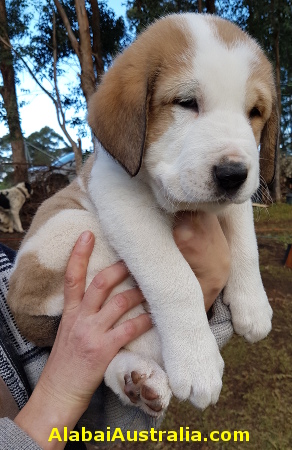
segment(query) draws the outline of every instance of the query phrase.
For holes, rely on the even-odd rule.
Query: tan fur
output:
[[[12,274],[10,281],[10,288],[8,294],[8,302],[17,322],[21,332],[27,339],[31,340],[37,345],[52,345],[57,329],[57,322],[55,318],[44,315],[46,306],[42,299],[50,297],[59,291],[64,282],[65,268],[61,271],[57,270],[51,270],[43,266],[38,260],[36,255],[32,253],[26,253],[18,262],[20,270]],[[61,210],[68,209],[73,209],[84,210],[82,204],[82,200],[87,201],[85,193],[81,190],[76,178],[71,184],[47,200],[41,205],[36,214],[30,228],[26,234],[25,241],[34,235],[47,221]],[[95,156],[91,156],[83,168],[81,178],[86,186]],[[27,280],[30,280],[29,289],[32,294],[24,297],[22,291],[22,287],[26,285]],[[29,299],[29,304],[25,304],[25,299]],[[31,320],[30,310],[35,320]],[[30,274],[38,274],[33,278]],[[37,297],[33,294],[37,292]],[[21,303],[18,299],[22,299]]]
[[[34,235],[39,228],[62,209],[84,209],[81,203],[82,199],[86,200],[86,194],[81,192],[77,179],[74,179],[71,184],[58,192],[56,194],[45,201],[42,204],[39,208],[36,215],[26,236],[28,238]],[[91,156],[88,160],[84,166],[82,171],[81,178],[85,183],[85,189],[87,183],[91,168],[94,160],[94,156]]]
[[[54,343],[60,321],[61,317],[42,315],[34,317],[32,322],[32,317],[30,314],[20,313],[14,313],[14,317],[17,323],[17,324],[21,324],[21,328],[19,328],[23,336],[30,341],[35,343],[34,344],[40,347],[52,347]]]
[[[209,16],[209,19],[212,26],[216,35],[227,47],[231,47],[240,42],[250,42],[250,37],[236,26],[232,22],[224,21],[218,17],[214,16]]]
[[[256,117],[251,120],[251,124],[258,146],[260,143],[260,176],[269,186],[272,182],[275,174],[276,160],[276,155],[278,148],[278,140],[279,120],[276,89],[274,79],[272,67],[268,60],[263,53],[257,51],[258,61],[257,67],[253,71],[248,83],[247,96],[247,115],[253,106],[257,106],[261,113],[261,117]],[[254,95],[253,99],[250,95]]]
[[[33,310],[33,313],[37,315],[41,315],[45,313],[45,305],[42,301],[43,298],[52,295],[60,289],[60,285],[63,284],[64,276],[63,272],[51,270],[42,266],[35,255],[32,253],[26,253],[25,256],[20,258],[19,263],[21,270],[13,273],[10,279],[9,300],[9,304],[14,313],[16,313],[20,310]],[[25,286],[28,279],[30,280],[30,289],[32,293],[38,292],[38,297],[26,295],[26,298],[29,303],[25,305],[22,293],[22,286]],[[31,277],[31,274],[38,274],[34,277]],[[21,303],[18,299],[22,299]],[[15,277],[17,277],[17,283],[15,278]]]
[[[105,76],[98,90],[92,97],[89,104],[89,123],[98,139],[107,150],[132,176],[136,175],[140,168],[146,141],[148,121],[148,114],[152,95],[157,79],[163,78],[165,69],[167,66],[167,73],[177,75],[184,64],[180,57],[189,45],[186,33],[178,26],[179,20],[175,22],[169,18],[162,23],[152,25],[144,34],[119,57],[115,61],[113,68]],[[164,38],[158,47],[152,43],[159,41],[159,34],[163,34]]]
[[[264,128],[261,137],[260,164],[260,175],[269,186],[273,181],[275,175],[276,161],[276,157],[278,149],[278,141],[279,119],[277,103],[276,92],[273,98],[273,106],[272,110],[271,115]]]
[[[84,188],[87,192],[88,185],[90,178],[91,172],[95,159],[95,155],[91,155],[87,160],[82,169],[82,172],[81,177],[84,187]]]

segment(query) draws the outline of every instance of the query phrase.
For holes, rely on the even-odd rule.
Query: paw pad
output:
[[[136,371],[132,371],[130,375],[126,374],[124,377],[125,384],[124,391],[132,403],[136,404],[142,401],[146,405],[153,411],[157,413],[161,411],[163,407],[161,401],[159,394],[155,390],[154,388],[147,385],[147,381],[151,378],[151,374],[148,378],[145,374],[141,374]]]

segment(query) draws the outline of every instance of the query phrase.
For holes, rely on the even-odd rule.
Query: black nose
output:
[[[247,167],[242,163],[234,162],[227,162],[216,166],[214,166],[214,173],[217,184],[227,192],[232,192],[230,191],[236,192],[242,184],[243,184],[247,177],[248,173]]]

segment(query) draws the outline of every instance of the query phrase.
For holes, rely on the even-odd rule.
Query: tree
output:
[[[0,93],[3,99],[4,107],[6,112],[5,117],[9,130],[9,134],[13,157],[14,179],[15,183],[27,180],[27,166],[26,162],[24,142],[21,129],[17,98],[16,93],[14,63],[13,55],[10,46],[6,44],[10,44],[9,30],[5,0],[0,0],[0,69],[2,76],[3,83],[0,87]]]
[[[72,152],[72,147],[69,146],[61,136],[49,127],[45,126],[41,130],[34,132],[24,139],[28,164],[34,166],[50,166],[53,160],[67,153]],[[5,181],[5,188],[12,180],[13,168],[12,157],[11,142],[10,135],[8,134],[0,138],[0,156],[1,160],[0,181]]]
[[[277,169],[275,179],[271,189],[273,197],[276,201],[281,201],[280,176],[280,163],[281,153],[291,151],[291,122],[292,72],[291,65],[292,43],[292,4],[291,0],[243,0],[237,3],[229,5],[225,2],[220,2],[221,7],[220,14],[227,18],[234,20],[258,41],[264,49],[273,63],[275,68],[275,72],[278,102],[278,110],[281,117],[281,124],[280,142],[277,161]]]
[[[86,103],[94,92],[106,65],[110,62],[112,55],[122,47],[125,37],[125,26],[122,18],[116,19],[113,11],[105,7],[104,3],[100,3],[96,0],[67,0],[62,3],[58,0],[51,1],[47,0],[43,5],[41,17],[37,30],[31,41],[31,59],[34,65],[33,70],[29,69],[31,74],[43,90],[48,94],[55,104],[59,123],[75,154],[77,173],[80,169],[82,163],[81,146],[72,140],[67,130],[65,115],[66,110],[72,106],[79,111],[82,104],[80,97],[80,86]],[[77,57],[80,73],[79,77],[80,85],[70,89],[72,96],[62,95],[59,90],[57,81],[58,77],[64,70],[64,64],[75,62]],[[44,89],[40,81],[45,77],[54,81],[54,93]],[[73,120],[73,125],[80,125],[81,121],[78,117]]]
[[[53,79],[54,48],[56,51],[59,65],[58,74],[62,73],[61,63],[67,63],[77,59],[80,70],[80,86],[87,102],[95,90],[105,67],[109,65],[113,56],[123,47],[126,36],[125,24],[121,17],[116,19],[113,11],[106,7],[104,3],[96,0],[66,0],[62,3],[58,0],[51,1],[47,0],[44,5],[36,33],[32,40],[31,54],[34,64],[34,71],[42,77]],[[64,103],[68,102],[72,105],[71,100],[66,98]],[[53,18],[55,12],[55,26]],[[54,33],[56,45],[54,45]]]
[[[137,33],[139,33],[145,29],[145,27],[152,23],[156,19],[167,14],[173,13],[194,12],[202,12],[215,13],[215,0],[204,0],[206,1],[198,0],[166,0],[158,2],[154,0],[128,0],[127,5],[127,17],[131,24],[131,29]]]
[[[95,90],[104,69],[110,62],[113,55],[122,48],[126,39],[125,26],[122,18],[116,19],[113,11],[106,7],[105,3],[94,0],[66,0],[61,3],[59,0],[44,0],[41,11],[39,9],[39,1],[35,6],[40,14],[38,25],[30,29],[30,34],[26,28],[26,34],[30,39],[25,48],[16,45],[12,46],[8,38],[1,43],[5,46],[6,54],[10,53],[30,73],[37,83],[51,99],[55,105],[59,124],[75,153],[77,171],[81,168],[82,159],[80,139],[77,144],[71,137],[68,131],[68,122],[66,118],[66,110],[75,106],[78,115],[70,122],[74,126],[79,125],[83,122],[79,117],[80,106],[84,104],[80,95],[80,87],[85,99],[85,105]],[[72,64],[72,59],[77,58],[80,67],[79,86],[70,87],[70,96],[62,94],[58,87],[58,78],[65,70],[66,63]],[[10,15],[10,28],[13,29],[18,18],[16,4],[23,9],[25,4],[25,0],[9,0],[15,7],[10,9],[15,13]],[[48,79],[53,82],[53,90],[45,89],[43,83],[44,78]]]
[[[51,165],[52,160],[56,159],[64,154],[72,151],[72,147],[69,146],[61,136],[52,129],[47,126],[40,130],[32,133],[25,140],[29,155],[32,165],[38,166],[47,165]]]

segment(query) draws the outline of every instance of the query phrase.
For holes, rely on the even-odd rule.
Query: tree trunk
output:
[[[207,13],[214,14],[215,14],[215,0],[206,0],[206,5]]]
[[[98,83],[104,71],[104,64],[102,58],[102,47],[101,43],[100,22],[100,12],[97,0],[90,0],[91,7],[92,11],[92,30],[93,36],[92,51],[94,59],[95,65],[96,76]]]
[[[15,183],[26,181],[28,176],[27,169],[27,163],[25,155],[25,148],[21,128],[16,94],[15,81],[15,77],[13,65],[13,58],[11,48],[5,45],[3,41],[0,41],[0,69],[3,79],[3,85],[0,90],[3,99],[7,117],[7,122],[9,130],[11,142],[13,162],[14,172],[14,179]],[[6,11],[5,0],[0,0],[0,35],[8,44],[10,43],[8,33],[7,18]]]
[[[69,134],[66,128],[66,124],[65,115],[63,110],[62,105],[60,94],[57,81],[57,43],[56,26],[56,22],[55,11],[53,14],[53,49],[54,71],[54,82],[56,95],[56,99],[54,102],[56,109],[58,122],[62,130],[69,141],[75,154],[76,172],[79,176],[82,168],[82,155],[81,142],[79,138],[78,142],[78,146]]]
[[[279,36],[280,34],[279,29],[280,25],[279,18],[279,12],[278,8],[275,8],[275,4],[274,0],[271,3],[272,24],[274,37],[274,47],[275,61],[276,69],[275,67],[276,79],[276,84],[277,96],[279,119],[281,116],[281,87],[280,64],[280,40]],[[281,202],[281,195],[280,172],[280,148],[279,145],[277,150],[276,166],[275,177],[271,189],[271,193],[274,201]]]
[[[81,77],[81,86],[87,102],[96,89],[95,82],[94,68],[93,66],[92,51],[90,37],[90,32],[88,18],[85,6],[85,0],[75,0],[75,5],[78,23],[79,27],[80,45],[80,53]]]
[[[279,40],[279,30],[277,30],[275,37],[275,49],[276,71],[276,81],[277,93],[278,107],[279,117],[281,117],[281,90],[280,67],[280,63]],[[281,202],[281,187],[280,180],[281,176],[280,169],[281,171],[280,164],[281,160],[280,155],[280,147],[278,147],[277,155],[276,168],[275,179],[273,184],[274,186],[274,193],[276,202]]]

